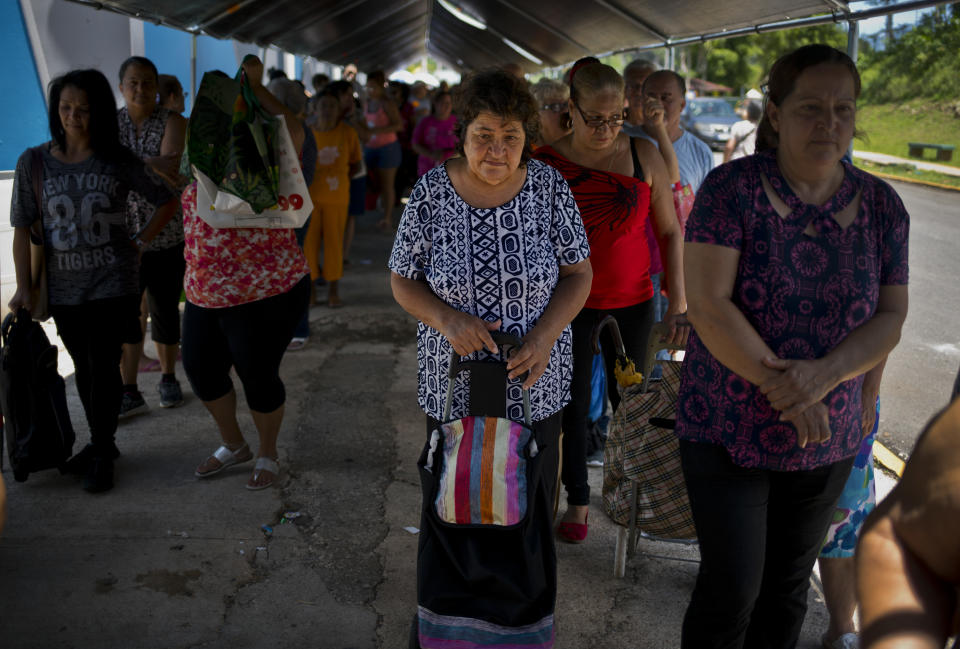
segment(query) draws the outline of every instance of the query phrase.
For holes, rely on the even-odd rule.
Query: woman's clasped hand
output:
[[[787,359],[768,357],[763,359],[763,363],[767,368],[780,371],[759,385],[759,389],[767,398],[772,408],[780,412],[780,419],[791,423],[797,428],[797,442],[799,447],[804,448],[809,444],[826,443],[830,438],[829,410],[822,400],[838,383],[831,378],[825,359],[809,360]]]
[[[502,318],[491,322],[464,312],[453,311],[448,314],[439,330],[450,342],[455,352],[461,356],[467,356],[479,351],[484,350],[497,355],[500,351],[490,332],[499,331],[502,326]],[[522,383],[523,389],[530,389],[543,374],[549,362],[553,341],[543,342],[532,332],[523,338],[523,346],[510,350],[507,364],[508,378],[515,379],[526,374]]]
[[[489,322],[471,314],[455,310],[451,310],[446,316],[439,330],[449,340],[455,352],[461,356],[467,356],[475,352],[485,349],[491,353],[496,354],[499,350],[490,333],[492,331],[498,331],[502,323],[501,319]]]

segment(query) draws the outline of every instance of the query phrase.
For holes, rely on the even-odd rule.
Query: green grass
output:
[[[909,180],[915,180],[928,182],[960,188],[960,177],[923,170],[919,170],[911,164],[880,164],[860,158],[854,155],[854,164],[858,167],[872,173],[879,173]]]
[[[908,158],[908,142],[920,142],[953,145],[957,147],[950,162],[936,160],[934,151],[927,149],[922,160],[960,167],[960,103],[938,105],[929,101],[915,100],[904,104],[862,105],[857,110],[857,127],[865,134],[864,138],[855,140],[853,148]]]

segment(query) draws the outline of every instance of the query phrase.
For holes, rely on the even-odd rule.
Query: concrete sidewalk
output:
[[[49,471],[32,475],[26,483],[13,483],[9,472],[4,474],[9,490],[9,521],[0,545],[0,636],[3,648],[150,649],[304,647],[327,649],[403,649],[416,603],[415,586],[420,491],[416,463],[424,438],[424,418],[416,403],[415,323],[392,302],[385,267],[392,239],[375,231],[372,213],[358,223],[358,237],[341,290],[346,306],[342,309],[312,308],[310,344],[301,352],[287,354],[282,369],[289,399],[280,441],[283,486],[257,493],[244,489],[252,464],[237,466],[205,481],[194,478],[194,467],[219,444],[211,417],[187,388],[187,403],[173,410],[159,409],[155,390],[158,374],[141,374],[141,385],[152,411],[120,424],[116,489],[94,497],[81,490],[79,480]],[[592,469],[590,536],[583,545],[559,545],[558,649],[667,649],[678,646],[680,625],[697,571],[697,548],[641,542],[642,554],[628,566],[624,580],[612,577],[616,528],[603,514],[600,499],[601,469]],[[814,649],[826,625],[826,612],[814,588],[800,647]],[[81,445],[88,439],[72,377],[68,379],[73,419]],[[241,428],[254,440],[252,423],[241,405]]]
[[[919,169],[936,172],[953,176],[960,176],[960,167],[951,166],[912,158],[903,158],[886,154],[876,153],[854,150],[853,156],[881,164],[901,164],[912,165]]]

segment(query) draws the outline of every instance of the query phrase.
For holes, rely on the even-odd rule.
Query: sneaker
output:
[[[586,464],[589,467],[603,467],[604,461],[604,452],[602,448],[587,457]]]
[[[61,474],[84,475],[90,471],[96,456],[104,456],[115,460],[121,455],[115,444],[112,444],[101,452],[98,453],[96,448],[92,444],[88,444],[75,454],[59,468]]]
[[[146,412],[148,407],[142,395],[139,391],[124,391],[122,398],[119,418],[122,419]]]
[[[293,337],[287,347],[287,351],[297,351],[302,350],[305,346],[307,342],[308,338],[306,337]]]
[[[827,641],[825,635],[822,639],[822,645],[824,649],[859,649],[860,645],[858,635],[855,633],[845,633],[831,642]]]
[[[179,405],[183,403],[183,397],[181,387],[179,381],[176,380],[172,381],[161,381],[157,387],[160,397],[160,405],[164,408],[171,408]]]
[[[110,490],[114,485],[114,459],[110,457],[97,454],[93,456],[90,466],[83,481],[83,489],[90,493],[98,493]]]
[[[87,445],[67,460],[60,468],[61,474],[84,475],[88,472],[92,464],[94,448],[91,443]]]

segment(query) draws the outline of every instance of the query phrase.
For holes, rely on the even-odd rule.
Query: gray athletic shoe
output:
[[[149,409],[142,395],[139,391],[124,391],[122,398],[119,418],[122,419],[146,412]]]
[[[164,408],[171,408],[180,405],[184,401],[181,388],[179,381],[175,380],[170,382],[162,381],[158,384],[157,389],[160,396],[160,405]]]
[[[600,449],[587,457],[586,463],[588,467],[603,467],[604,461],[604,449]]]

